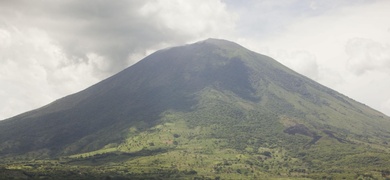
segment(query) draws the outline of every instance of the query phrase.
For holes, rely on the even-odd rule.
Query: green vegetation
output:
[[[33,179],[386,179],[390,178],[390,146],[388,141],[390,137],[390,118],[357,102],[292,71],[273,60],[245,49],[238,45],[227,41],[213,39],[189,45],[156,52],[128,69],[79,93],[66,97],[40,109],[20,115],[0,123],[0,178]]]

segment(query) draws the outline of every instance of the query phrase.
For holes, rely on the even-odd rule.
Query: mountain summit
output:
[[[96,166],[96,164],[109,170],[119,164],[129,172],[121,175],[129,177],[154,177],[163,171],[176,176],[238,178],[244,176],[252,178],[281,176],[318,177],[321,173],[355,177],[363,170],[381,172],[383,176],[387,176],[385,167],[390,167],[389,143],[390,133],[390,118],[379,112],[370,108],[289,69],[271,58],[246,49],[238,44],[224,40],[208,39],[193,44],[161,50],[154,53],[121,72],[82,91],[63,98],[43,107],[0,122],[0,157],[5,160],[15,159],[45,159],[62,158],[67,169],[73,165]]]

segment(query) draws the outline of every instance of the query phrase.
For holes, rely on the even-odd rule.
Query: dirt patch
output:
[[[330,137],[330,138],[334,138],[335,139],[339,142],[341,143],[345,143],[346,141],[345,140],[335,136],[334,133],[334,132],[328,130],[324,130],[322,131]]]
[[[316,143],[318,140],[322,138],[322,136],[316,135],[318,134],[312,131],[304,125],[302,124],[297,124],[295,125],[287,128],[282,132],[292,135],[299,134],[310,137],[313,139],[305,145],[304,148],[308,148],[312,145]]]
[[[310,129],[308,129],[305,125],[301,124],[297,124],[295,125],[290,127],[284,130],[284,133],[287,133],[292,135],[299,134],[311,137],[314,137],[315,133],[311,132]]]

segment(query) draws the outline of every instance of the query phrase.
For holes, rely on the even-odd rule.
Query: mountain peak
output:
[[[202,41],[200,41],[194,44],[207,44],[214,45],[219,47],[232,49],[235,48],[244,48],[238,44],[234,42],[222,39],[210,38],[207,39]]]
[[[223,39],[211,38],[209,38],[202,41],[197,42],[199,43],[203,43],[218,44],[237,44],[235,43],[234,42]]]

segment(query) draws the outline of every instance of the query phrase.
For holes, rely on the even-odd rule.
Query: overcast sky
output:
[[[133,64],[152,52],[162,48],[190,43],[211,37],[231,40],[259,53],[270,56],[289,67],[304,75],[390,116],[390,0],[249,0],[245,1],[233,0],[127,0],[104,1],[88,0],[40,0],[36,1],[26,0],[0,0],[0,119],[8,118],[26,111],[40,107],[66,95],[77,92]]]

